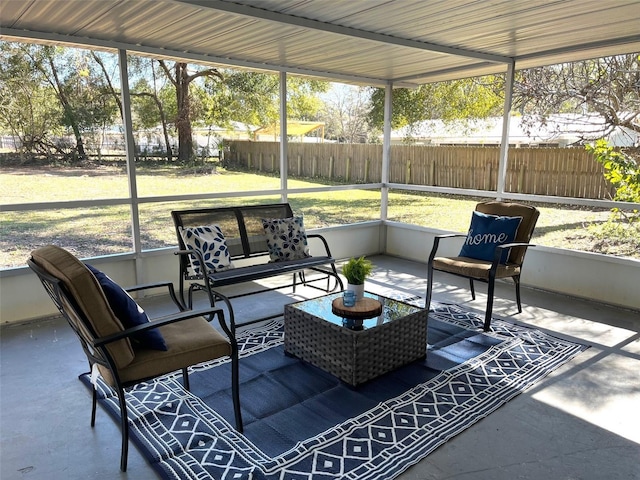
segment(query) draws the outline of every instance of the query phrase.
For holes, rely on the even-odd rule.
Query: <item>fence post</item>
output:
[[[317,156],[314,155],[312,159],[312,178],[314,178],[316,177],[317,161]]]
[[[411,160],[408,160],[407,162],[405,176],[405,184],[409,184],[410,183],[411,175]]]
[[[363,178],[364,183],[368,183],[369,172],[370,164],[370,158],[366,158],[365,160],[364,175],[364,180]]]
[[[350,174],[351,158],[349,157],[347,157],[346,162],[346,163],[345,181],[348,182],[349,182],[350,178]]]
[[[431,164],[430,165],[430,178],[431,176],[429,183],[431,185],[436,185],[436,162],[432,160]]]
[[[492,168],[490,163],[487,163],[485,169],[485,180],[484,189],[488,191],[491,187],[491,172]]]
[[[329,161],[329,178],[330,180],[333,179],[334,163],[334,157],[332,156],[330,156]]]
[[[301,155],[298,155],[297,158],[297,174],[300,178],[302,176],[301,163]]]
[[[276,171],[275,164],[275,154],[271,154],[271,172],[275,172]]]
[[[258,168],[261,173],[263,169],[263,152],[260,152],[259,157],[259,168]]]
[[[520,193],[526,193],[522,190],[524,189],[525,175],[526,166],[523,163],[520,168],[519,174],[518,177],[518,190],[516,190]]]
[[[251,152],[247,153],[247,169],[250,170],[251,170]]]

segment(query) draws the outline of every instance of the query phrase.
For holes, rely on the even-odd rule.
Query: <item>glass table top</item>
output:
[[[332,312],[332,303],[334,299],[342,297],[343,292],[338,292],[313,299],[291,304],[291,306],[319,318],[321,318],[336,325],[355,330],[361,330],[368,329],[403,318],[407,316],[422,310],[420,307],[415,306],[379,295],[366,292],[364,296],[378,300],[382,305],[382,313],[380,316],[368,319],[348,319],[337,315]]]

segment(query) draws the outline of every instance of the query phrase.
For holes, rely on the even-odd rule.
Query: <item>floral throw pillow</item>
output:
[[[304,228],[302,215],[288,218],[262,219],[262,223],[264,228],[271,261],[275,262],[291,260],[303,258],[310,256],[306,233]]]
[[[207,269],[212,272],[226,270],[232,267],[229,253],[225,238],[219,226],[215,225],[181,228],[180,231],[183,241],[187,249],[200,252]],[[189,274],[198,276],[203,274],[199,258],[195,255],[190,255],[191,260]]]

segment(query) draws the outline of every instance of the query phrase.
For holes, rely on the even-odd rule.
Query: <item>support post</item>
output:
[[[280,73],[280,185],[282,202],[287,202],[287,188],[288,166],[288,151],[287,128],[287,111],[286,107],[287,103],[287,75],[284,71]]]
[[[505,99],[503,117],[503,124],[500,153],[499,164],[497,175],[497,199],[500,200],[503,198],[505,186],[505,180],[507,169],[509,138],[510,113],[512,102],[514,80],[515,60],[512,60],[508,65],[505,84]]]
[[[135,145],[133,133],[129,84],[127,56],[127,51],[120,49],[118,52],[118,57],[121,86],[122,116],[124,132],[127,172],[131,205],[131,220],[133,249],[135,254],[136,283],[144,283],[139,257],[142,249],[141,245],[140,228],[140,218],[135,161]]]

